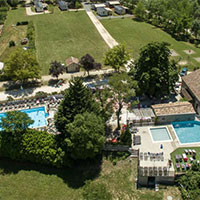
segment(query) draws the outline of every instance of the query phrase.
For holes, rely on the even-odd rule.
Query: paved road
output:
[[[85,8],[86,12],[94,25],[95,25],[96,28],[104,40],[110,48],[112,48],[117,45],[118,45],[118,43],[109,33],[104,27],[93,13],[90,8],[90,5],[87,5],[83,4],[84,8]]]

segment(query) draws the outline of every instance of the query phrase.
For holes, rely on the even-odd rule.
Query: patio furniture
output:
[[[158,173],[157,167],[153,167],[153,175],[156,176],[157,176],[157,172]]]
[[[186,169],[188,170],[190,168],[188,163],[185,163]]]
[[[158,167],[159,176],[162,176],[162,167]]]
[[[182,170],[185,170],[185,165],[183,164],[181,164]]]
[[[176,167],[179,172],[180,169],[180,164],[178,163],[176,163]]]
[[[138,136],[134,135],[134,145],[141,145],[141,136]]]
[[[190,155],[191,153],[192,155],[192,150],[191,149],[188,150]]]
[[[164,176],[167,176],[168,174],[168,172],[167,167],[163,167]]]
[[[179,162],[179,155],[177,154],[176,153],[175,158],[176,162]]]
[[[193,156],[195,154],[196,156],[196,152],[193,148],[192,152]]]
[[[185,162],[187,162],[188,159],[185,153],[183,153],[182,156]]]
[[[192,163],[194,159],[191,157],[190,158],[190,162]]]
[[[144,176],[148,176],[148,167],[144,167]]]
[[[153,168],[151,167],[149,167],[149,176],[153,176]]]
[[[140,152],[140,160],[143,160],[143,152]]]
[[[187,156],[188,154],[188,150],[186,148],[184,151]]]
[[[148,158],[148,156],[146,152],[144,154],[144,160],[147,160]]]

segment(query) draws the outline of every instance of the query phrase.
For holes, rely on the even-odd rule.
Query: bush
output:
[[[48,96],[48,93],[41,91],[40,91],[35,94],[35,98],[44,98]]]
[[[14,160],[26,161],[30,161],[36,163],[49,165],[53,166],[60,167],[63,165],[63,161],[64,153],[57,143],[54,135],[51,135],[46,132],[37,131],[37,130],[30,129],[25,132],[26,133],[20,134],[14,134],[6,132],[0,132],[0,156],[10,158]]]
[[[9,42],[9,47],[11,47],[15,46],[15,42],[12,40],[10,41]]]
[[[16,26],[24,25],[28,25],[28,21],[23,21],[22,22],[18,22],[17,21]]]

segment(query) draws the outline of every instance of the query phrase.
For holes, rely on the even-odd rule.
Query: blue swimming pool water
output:
[[[27,113],[29,117],[33,120],[34,120],[34,123],[29,126],[31,128],[43,127],[47,125],[46,121],[46,117],[49,115],[46,113],[45,112],[45,107],[43,106],[44,107],[40,107],[29,109],[19,110],[22,112]],[[0,113],[0,121],[1,119],[1,118],[6,116],[6,113]],[[0,130],[2,130],[1,128],[0,126]]]
[[[196,121],[185,121],[183,122],[173,122],[172,124],[176,133],[177,136],[181,144],[194,143],[199,143],[200,141],[200,122]]]
[[[171,140],[169,133],[166,127],[161,127],[159,128],[150,128],[151,136],[152,134],[153,141],[167,141]]]

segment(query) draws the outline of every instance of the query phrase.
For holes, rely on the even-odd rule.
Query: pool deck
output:
[[[139,132],[135,134],[141,136],[141,145],[133,145],[132,148],[135,149],[139,149],[139,151],[145,153],[143,152],[149,153],[147,152],[154,153],[161,153],[163,152],[164,159],[163,161],[151,160],[149,158],[146,160],[142,159],[141,161],[140,159],[140,166],[143,167],[167,167],[169,172],[170,172],[170,175],[173,176],[175,171],[173,165],[173,163],[171,167],[169,167],[169,158],[171,161],[171,157],[170,154],[176,149],[180,147],[199,147],[199,143],[197,144],[180,144],[177,138],[173,128],[171,124],[170,125],[154,126],[148,126],[138,127]],[[149,133],[149,128],[156,128],[163,127],[167,127],[170,133],[171,138],[172,136],[172,141],[159,141],[153,142],[151,136],[150,131]],[[163,145],[163,149],[160,148],[161,144]]]

